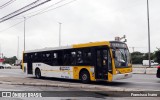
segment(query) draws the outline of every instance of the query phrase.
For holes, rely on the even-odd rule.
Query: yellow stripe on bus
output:
[[[93,42],[82,44],[77,44],[73,45],[73,48],[88,47],[95,46],[107,45],[110,46],[110,45],[109,41],[105,41],[101,42]]]

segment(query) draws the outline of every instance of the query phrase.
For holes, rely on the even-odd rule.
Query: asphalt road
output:
[[[133,74],[133,77],[128,79],[120,80],[119,80],[114,83],[118,83],[116,84],[120,83],[121,85],[118,86],[122,87],[124,87],[131,88],[129,87],[136,88],[148,89],[155,90],[160,90],[160,78],[157,78],[156,75],[152,75],[142,74]]]
[[[134,88],[149,89],[154,90],[156,89],[160,90],[160,79],[156,78],[156,76],[154,75],[137,74],[133,74],[133,77],[128,79],[120,80],[115,81],[110,83],[104,82],[92,82],[91,85],[97,85],[106,86],[117,87]],[[87,89],[71,88],[54,87],[38,86],[32,86],[18,85],[14,85],[0,84],[0,91],[58,91],[88,91]],[[93,93],[89,95],[94,95],[94,97],[55,97],[49,98],[51,97],[43,98],[36,98],[36,100],[37,99],[42,100],[46,99],[49,100],[70,100],[74,99],[83,100],[100,100],[104,99],[111,100],[137,100],[135,99],[144,100],[151,100],[149,99],[155,100],[159,100],[160,98],[144,97],[106,97],[108,96],[101,94],[97,94]],[[21,77],[19,78],[29,77],[31,81],[32,80],[35,80],[33,76],[31,75],[29,75],[29,76],[25,74],[19,69],[0,69],[0,77],[6,77],[6,79],[7,81],[7,77]],[[55,83],[60,82],[59,81],[67,84],[69,82],[75,84],[80,84],[80,82],[79,81],[71,80],[67,80],[52,78],[45,78],[41,79],[47,82],[54,81],[57,82]],[[35,98],[15,98],[13,99],[18,100],[35,100],[35,99]],[[3,98],[3,100],[12,100],[9,98]]]
[[[156,75],[139,74],[138,74],[133,74],[132,78],[120,80],[118,80],[111,82],[91,82],[91,84],[98,85],[108,86],[115,87],[121,87],[130,88],[145,89],[156,90],[160,90],[160,78],[157,78]],[[0,69],[0,77],[29,77],[34,80],[35,80],[33,75],[27,75],[23,73],[20,69]],[[70,80],[59,79],[53,78],[45,78],[41,79],[47,81],[45,82],[55,81],[57,83],[59,81],[68,83],[66,82],[72,82],[73,84],[80,83],[80,81]]]
[[[92,84],[101,85],[115,87],[119,87],[130,88],[145,89],[153,91],[151,90],[160,90],[160,78],[157,78],[156,75],[139,74],[133,74],[132,78],[120,80],[117,80],[109,83],[105,82],[107,83],[101,82],[96,82]]]
[[[54,87],[38,86],[33,86],[17,85],[10,85],[0,84],[0,91],[5,92],[5,91],[10,92],[11,92],[11,94],[14,92],[23,93],[27,93],[29,92],[27,91],[31,91],[28,93],[38,93],[42,93],[41,96],[42,94],[42,97],[34,98],[35,97],[30,98],[26,97],[27,98],[21,97],[6,97],[8,98],[4,97],[0,98],[0,100],[2,99],[3,100],[12,100],[10,99],[19,100],[36,100],[34,99],[43,100],[68,100],[72,99],[71,100],[76,98],[82,100],[80,99],[85,100],[85,99],[90,100],[97,100],[98,97],[98,99],[102,99],[106,98],[104,99],[108,98],[103,96],[103,95],[92,93],[87,93],[89,94],[88,95],[92,95],[95,97],[83,97],[82,94],[79,96],[79,93],[82,93],[83,91],[86,92],[83,90],[72,88],[68,88]],[[46,94],[52,92],[50,91],[54,91],[52,95],[52,96],[54,95],[55,97],[43,97],[43,94],[44,91],[47,91]],[[65,97],[66,94],[65,93],[69,92],[70,90],[70,93],[74,94],[69,96],[72,96],[70,97]],[[73,92],[71,91],[75,91],[77,92],[78,93]],[[59,91],[60,92],[55,92],[55,91]],[[64,98],[63,96],[62,94],[64,94]],[[83,95],[87,95],[87,94],[83,94]],[[13,95],[11,96],[15,96],[17,95]],[[81,92],[78,92],[76,91],[80,91]]]
[[[0,84],[0,91],[5,92],[11,92],[9,91],[16,93],[14,92],[23,93],[27,93],[29,92],[26,91],[30,91],[29,94],[30,92],[35,91],[33,92],[38,93],[42,91],[47,91],[51,92],[54,91],[52,95],[56,96],[54,97],[35,97],[37,98],[33,97],[32,98],[30,97],[1,97],[0,100],[2,99],[3,100],[14,100],[12,99],[17,100],[152,100],[150,99],[155,100],[159,100],[160,98],[160,97],[153,97],[155,98],[151,97],[108,97],[108,95],[105,95],[95,91],[96,92],[93,92],[89,93],[84,91],[88,91],[84,89],[67,88],[55,87],[38,86],[33,86],[17,85],[12,85]],[[72,93],[72,95],[67,97],[66,97],[61,94],[66,93]],[[88,96],[89,94],[89,97],[81,96],[83,95],[87,95]],[[59,92],[54,92],[56,91],[61,91]],[[79,91],[81,92],[76,92]],[[86,93],[88,94],[83,94]],[[80,96],[78,95],[81,94]],[[73,98],[72,96],[73,94]]]

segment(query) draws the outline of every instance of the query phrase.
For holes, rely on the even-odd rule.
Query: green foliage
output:
[[[142,64],[143,59],[144,60],[148,60],[148,53],[134,52],[132,54],[131,52],[131,57],[133,65],[134,64]],[[151,60],[155,60],[154,61],[160,63],[160,55],[160,51],[155,51],[154,53],[150,53]],[[158,61],[159,61],[159,62],[158,62]]]
[[[4,63],[13,64],[14,64],[17,59],[17,58],[18,57],[14,56],[10,58],[4,57],[5,60]]]
[[[156,60],[160,65],[160,50],[156,51],[155,52],[155,56]]]
[[[131,57],[133,65],[134,64],[142,64],[143,57],[143,53],[139,52],[133,52],[132,54],[131,52]]]
[[[150,56],[151,60],[155,60],[155,54],[154,53],[150,53]],[[144,53],[144,55],[143,60],[147,60],[148,58],[148,53]]]

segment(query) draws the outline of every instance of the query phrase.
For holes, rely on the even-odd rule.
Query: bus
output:
[[[132,77],[132,67],[130,55],[128,48],[126,44],[126,43],[118,41],[102,41],[100,42],[93,42],[81,44],[77,44],[69,46],[64,46],[52,48],[47,48],[34,50],[30,50],[23,52],[22,68],[27,74],[31,74],[35,75],[36,78],[47,77],[63,78],[67,79],[71,79],[80,80],[84,83],[88,83],[91,81],[106,81],[110,82],[116,80],[128,78]]]

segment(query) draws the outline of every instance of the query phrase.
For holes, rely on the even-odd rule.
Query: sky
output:
[[[134,51],[139,51],[144,53],[148,52],[148,37],[147,14],[147,0],[52,0],[36,8],[22,14],[4,22],[0,23],[0,51],[7,57],[17,56],[20,60],[22,57],[22,53],[24,49],[24,17],[26,17],[25,31],[26,35],[26,43],[25,49],[30,50],[39,49],[47,47],[55,47],[59,46],[59,23],[61,23],[61,46],[65,46],[74,44],[91,42],[102,41],[107,41],[114,40],[117,36],[121,37],[124,35],[126,35],[127,42],[130,52],[134,52],[133,51],[132,47],[134,47]],[[150,22],[150,30],[151,52],[153,52],[160,48],[160,34],[159,36],[160,30],[160,0],[149,0]],[[17,10],[37,0],[15,0],[14,2],[4,8],[0,8],[0,18]],[[32,16],[42,10],[48,11],[44,13],[42,13],[35,16]],[[8,0],[0,0],[0,6],[7,2]],[[18,39],[19,41],[19,48],[18,45]],[[54,4],[58,2],[61,3]],[[65,4],[69,2],[72,3]]]

